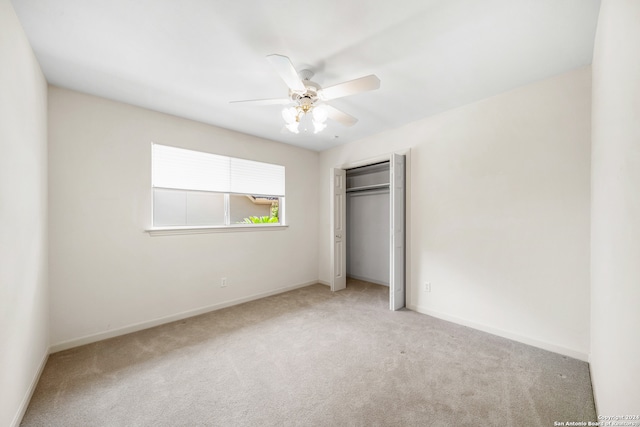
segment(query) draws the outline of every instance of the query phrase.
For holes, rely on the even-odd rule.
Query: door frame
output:
[[[405,176],[404,185],[405,195],[404,200],[405,204],[404,227],[405,236],[404,241],[404,292],[405,302],[404,306],[410,305],[409,301],[411,297],[410,286],[411,281],[410,268],[411,227],[410,220],[410,197],[411,185],[410,181],[411,171],[410,167],[411,163],[410,159],[411,149],[406,149],[396,150],[382,155],[355,161],[336,166],[330,168],[330,213],[330,271],[331,277],[330,282],[331,290],[335,291],[336,285],[335,280],[337,272],[336,269],[341,267],[346,275],[346,264],[342,266],[336,265],[334,252],[336,243],[334,230],[335,226],[335,196],[334,169],[340,169],[345,170],[388,161],[393,164],[394,154],[405,156]],[[343,233],[346,240],[346,227]],[[390,294],[390,305],[392,302],[392,298]],[[390,293],[393,292],[390,285]],[[390,233],[392,229],[390,226]]]

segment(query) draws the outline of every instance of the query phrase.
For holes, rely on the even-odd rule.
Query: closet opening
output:
[[[346,278],[349,277],[389,287],[389,301],[391,310],[397,310],[405,306],[405,156],[393,153],[385,160],[355,167],[336,168],[332,170],[331,189],[332,230],[331,245],[331,267],[332,271],[331,290],[338,291],[346,288]]]
[[[389,161],[378,163],[346,170],[346,271],[347,277],[381,285],[388,287],[390,282],[389,274],[390,246],[390,190]]]

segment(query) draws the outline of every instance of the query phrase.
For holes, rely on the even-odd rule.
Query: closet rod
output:
[[[389,189],[390,184],[386,183],[384,184],[367,185],[365,186],[355,187],[346,189],[346,193],[358,192],[376,190],[385,189]]]

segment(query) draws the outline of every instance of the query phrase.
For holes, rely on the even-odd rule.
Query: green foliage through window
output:
[[[242,219],[244,220],[239,223],[252,224],[273,223],[278,223],[279,221],[278,217],[268,216],[251,216],[247,218]]]
[[[269,212],[271,214],[268,216],[252,216],[246,217],[238,223],[243,224],[260,224],[279,223],[279,202],[274,200],[271,204]],[[253,196],[254,198],[257,196]]]

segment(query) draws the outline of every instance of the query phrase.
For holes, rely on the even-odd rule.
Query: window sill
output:
[[[226,232],[244,232],[267,231],[271,231],[280,230],[288,228],[288,225],[278,224],[261,224],[259,225],[242,225],[220,226],[185,226],[163,227],[155,227],[143,230],[151,236],[180,235]]]

